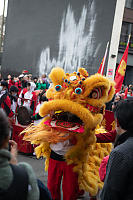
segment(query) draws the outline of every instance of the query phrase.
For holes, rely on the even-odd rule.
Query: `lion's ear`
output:
[[[110,81],[110,88],[108,92],[108,95],[107,102],[111,101],[115,93],[115,86],[114,88],[115,83]]]
[[[80,72],[81,75],[85,77],[88,77],[88,73],[85,68],[80,68],[79,67],[78,72]]]
[[[53,99],[53,94],[54,96],[55,91],[53,87],[49,88],[46,92],[46,97],[49,99]]]
[[[53,68],[49,76],[49,77],[52,81],[54,85],[59,85],[57,84],[62,85],[64,77],[65,77],[65,73],[63,69],[59,67],[55,67],[57,68]]]

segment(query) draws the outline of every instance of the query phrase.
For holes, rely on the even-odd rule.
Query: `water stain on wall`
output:
[[[94,58],[96,57],[101,45],[99,42],[95,48],[95,41],[93,37],[95,28],[95,24],[97,16],[96,14],[95,7],[95,3],[94,1],[90,3],[88,3],[88,6],[84,5],[82,9],[81,15],[77,23],[74,15],[74,11],[69,3],[67,9],[64,13],[62,19],[59,37],[59,49],[57,58],[51,58],[50,51],[50,46],[48,46],[44,49],[42,51],[40,56],[39,65],[39,73],[40,75],[47,72],[49,75],[49,73],[53,67],[58,66],[62,67],[65,71],[70,72],[77,71],[78,67],[82,67],[83,66],[87,64],[85,63],[92,62],[93,62]],[[89,28],[90,29],[86,30],[86,26],[88,22],[89,24]]]

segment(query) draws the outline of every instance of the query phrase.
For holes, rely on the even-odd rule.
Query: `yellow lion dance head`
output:
[[[111,145],[107,144],[95,144],[95,135],[98,131],[96,128],[102,121],[105,108],[105,103],[111,100],[114,94],[114,83],[109,80],[105,77],[99,74],[89,76],[87,72],[84,68],[79,68],[78,71],[71,74],[67,73],[66,74],[62,68],[56,67],[58,68],[53,68],[49,76],[52,81],[52,87],[47,90],[46,95],[49,101],[44,103],[41,107],[39,113],[43,117],[44,117],[40,124],[36,126],[31,126],[22,132],[25,133],[24,139],[34,144],[40,145],[35,148],[37,157],[43,156],[46,157],[45,166],[47,170],[49,161],[50,153],[50,144],[55,143],[62,142],[68,139],[75,137],[76,139],[76,144],[66,153],[65,158],[68,164],[75,163],[74,171],[78,173],[78,180],[80,189],[88,190],[91,195],[95,195],[97,193],[98,189],[102,187],[102,184],[99,178],[99,174],[98,174],[100,163],[104,156],[108,155],[111,150]],[[56,118],[56,124],[54,123]]]

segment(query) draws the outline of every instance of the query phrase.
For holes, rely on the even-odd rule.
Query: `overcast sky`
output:
[[[0,0],[0,17],[3,13],[4,0]],[[7,6],[8,0],[5,0],[6,2],[5,15],[6,17],[7,11]]]

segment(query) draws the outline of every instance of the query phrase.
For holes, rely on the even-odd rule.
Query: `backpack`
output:
[[[28,175],[26,171],[23,167],[19,166],[12,165],[10,164],[11,167],[13,172],[13,180],[11,184],[7,190],[0,189],[0,200],[27,200],[28,192]]]

